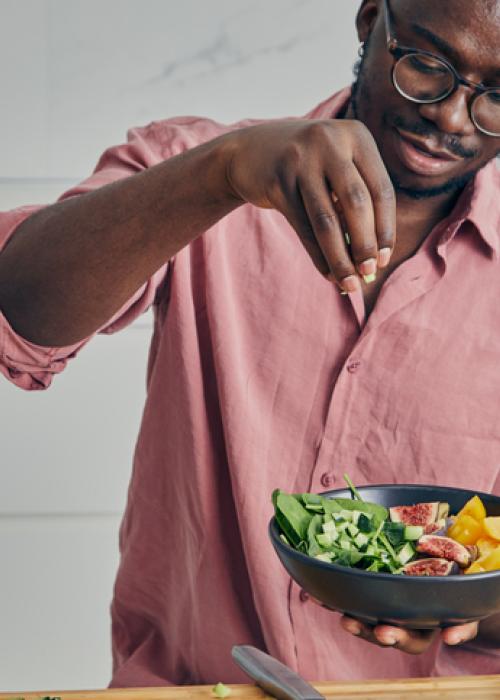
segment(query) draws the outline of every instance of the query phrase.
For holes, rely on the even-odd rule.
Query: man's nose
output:
[[[461,85],[458,89],[445,99],[440,102],[420,105],[419,110],[422,117],[434,123],[441,133],[445,133],[463,136],[470,136],[474,134],[476,128],[470,116],[470,108],[471,90]]]

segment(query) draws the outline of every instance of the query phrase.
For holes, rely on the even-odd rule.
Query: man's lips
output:
[[[456,168],[457,162],[464,159],[444,150],[440,149],[429,139],[421,138],[397,128],[394,132],[396,145],[396,150],[400,159],[407,168],[417,174],[426,176],[439,175],[443,174]]]

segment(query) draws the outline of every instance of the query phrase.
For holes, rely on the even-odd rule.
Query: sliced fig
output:
[[[447,527],[446,520],[444,518],[432,523],[427,524],[424,529],[424,534],[431,534],[445,536]]]
[[[444,502],[440,502],[439,505],[438,510],[438,514],[436,520],[439,520],[447,518],[449,516],[450,506],[449,504]]]
[[[479,558],[480,554],[478,546],[474,545],[465,545],[466,548],[470,555],[471,559],[470,563],[472,564],[473,563]]]
[[[411,576],[446,576],[459,573],[459,567],[455,562],[442,558],[427,558],[413,561],[407,564],[403,568],[403,574]]]
[[[454,520],[450,517],[445,517],[447,518],[442,518],[436,521],[436,523],[432,523],[424,528],[424,534],[432,534],[442,536],[446,536],[449,528],[450,528]]]
[[[420,525],[424,527],[435,522],[438,518],[439,502],[430,502],[428,503],[420,503],[409,506],[397,506],[389,509],[391,522],[401,522],[407,525]]]
[[[471,552],[463,545],[450,538],[436,535],[424,535],[417,541],[417,552],[433,557],[441,558],[450,561],[454,561],[462,568],[466,568],[470,565],[471,559]]]

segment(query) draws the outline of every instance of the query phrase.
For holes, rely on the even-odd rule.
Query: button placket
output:
[[[323,436],[318,450],[311,482],[311,489],[314,493],[326,489],[331,489],[335,484],[337,479],[333,468],[334,464],[335,446],[333,442],[327,437]]]
[[[299,598],[302,603],[304,603],[308,601],[310,597],[308,593],[303,589],[301,589],[299,593]]]
[[[320,478],[320,482],[323,487],[327,488],[331,488],[335,483],[335,476],[333,473],[329,472],[324,472],[321,476]]]

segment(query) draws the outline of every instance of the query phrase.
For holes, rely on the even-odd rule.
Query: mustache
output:
[[[475,157],[480,153],[476,150],[465,148],[461,143],[459,137],[449,134],[443,134],[434,130],[425,124],[419,123],[409,123],[400,116],[396,116],[393,121],[394,126],[419,136],[426,137],[430,137],[436,140],[440,148],[444,149],[457,156],[466,159],[470,159]]]

